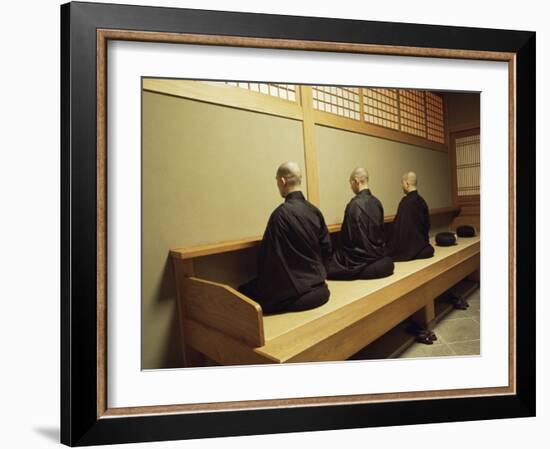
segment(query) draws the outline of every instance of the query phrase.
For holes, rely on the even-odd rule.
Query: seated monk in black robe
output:
[[[430,258],[434,255],[434,249],[429,242],[430,219],[428,206],[425,201],[419,194],[417,190],[417,175],[413,172],[408,172],[402,176],[402,186],[405,196],[400,202],[394,222],[392,226],[392,231],[388,246],[388,255],[395,261],[406,261],[408,260]]]
[[[382,278],[393,274],[394,266],[393,261],[386,255],[384,233],[384,211],[381,203],[371,192],[368,187],[368,172],[362,168],[356,168],[350,176],[350,185],[352,190],[356,195],[346,207],[340,234],[341,247],[336,250],[327,266],[328,278],[341,280]]]
[[[295,162],[286,162],[279,167],[276,177],[280,195],[286,199],[270,216],[259,250],[257,278],[239,287],[239,291],[259,303],[264,313],[274,313],[305,310],[317,307],[327,302],[330,295],[326,281],[325,262],[331,255],[331,241],[323,216],[317,208],[306,200],[300,190],[301,174],[299,167]]]

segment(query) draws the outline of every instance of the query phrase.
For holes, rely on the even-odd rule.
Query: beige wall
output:
[[[143,92],[143,188],[142,233],[143,368],[160,368],[178,366],[180,362],[179,348],[176,343],[178,332],[175,310],[174,283],[168,251],[172,247],[182,247],[252,236],[261,235],[271,212],[281,201],[275,182],[275,170],[281,162],[292,159],[304,166],[304,154],[301,122],[153,93]]]
[[[452,205],[447,153],[441,152],[346,131],[320,126],[315,126],[315,142],[318,158],[320,198],[322,211],[328,224],[338,223],[342,221],[345,206],[353,196],[348,182],[350,173],[355,167],[362,166],[369,170],[371,191],[381,200],[386,215],[394,215],[403,195],[400,184],[402,174],[410,169],[418,173],[419,191],[431,208],[448,207]]]

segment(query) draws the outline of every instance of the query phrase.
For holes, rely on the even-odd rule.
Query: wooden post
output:
[[[435,318],[435,311],[434,300],[432,300],[424,307],[416,312],[413,316],[413,321],[420,326],[427,329]]]
[[[303,128],[304,155],[305,161],[305,167],[307,179],[307,196],[309,201],[319,208],[320,200],[318,178],[318,172],[316,152],[314,138],[314,128],[315,124],[313,116],[313,96],[311,86],[302,86],[299,87],[300,93],[300,101],[303,112],[303,120],[302,124]]]
[[[178,319],[180,331],[180,340],[182,351],[182,362],[184,367],[193,367],[202,366],[204,363],[204,357],[198,352],[185,343],[185,336],[184,319],[186,311],[185,310],[185,292],[182,280],[185,277],[189,277],[194,275],[194,265],[192,259],[180,259],[172,258],[176,283],[176,287],[177,299],[176,297]]]
[[[477,270],[470,274],[467,278],[469,280],[475,281],[479,283],[480,281],[480,269],[478,268]]]

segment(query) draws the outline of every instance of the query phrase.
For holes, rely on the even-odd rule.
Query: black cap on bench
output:
[[[441,232],[436,235],[435,240],[436,238],[436,244],[439,246],[451,246],[455,244],[456,244],[456,238],[454,233],[448,232]]]
[[[462,225],[456,228],[456,234],[460,237],[473,237],[476,235],[476,231],[474,227],[469,225]]]

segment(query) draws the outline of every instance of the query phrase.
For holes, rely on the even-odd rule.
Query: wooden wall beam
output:
[[[313,113],[313,119],[315,124],[332,128],[348,131],[398,142],[417,146],[431,150],[443,152],[447,152],[448,148],[446,144],[435,142],[416,136],[399,131],[394,130],[380,126],[339,116],[325,112],[315,110]]]
[[[319,182],[316,150],[315,145],[315,132],[314,127],[315,125],[313,117],[314,112],[313,107],[313,98],[311,86],[299,86],[298,88],[300,95],[300,102],[302,106],[303,118],[303,133],[304,153],[305,167],[307,175],[307,192],[309,201],[318,207],[320,206]]]
[[[145,78],[142,85],[144,91],[194,100],[256,112],[302,121],[302,108],[298,102],[293,102],[257,92],[248,91],[228,85],[214,85],[196,81],[184,80],[175,80]]]

